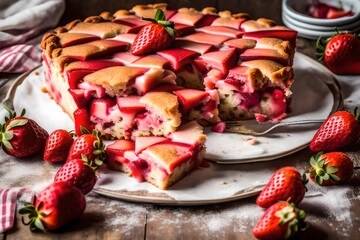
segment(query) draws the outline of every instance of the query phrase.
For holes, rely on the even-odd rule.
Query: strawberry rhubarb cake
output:
[[[202,132],[202,126],[215,125],[227,120],[254,119],[260,122],[267,121],[277,122],[286,117],[291,99],[291,87],[293,80],[293,70],[292,66],[297,33],[268,19],[252,19],[245,13],[234,14],[229,11],[218,12],[215,8],[204,8],[201,12],[191,8],[172,10],[165,4],[152,4],[150,5],[138,5],[130,10],[120,10],[114,13],[105,12],[88,18],[83,21],[77,20],[44,35],[41,45],[43,51],[44,73],[47,92],[75,122],[75,131],[80,134],[80,126],[100,131],[105,138],[116,140],[108,148],[111,168],[120,170],[135,176],[138,180],[151,182],[161,188],[166,188],[190,171],[202,161],[205,149],[204,144],[205,138]]]

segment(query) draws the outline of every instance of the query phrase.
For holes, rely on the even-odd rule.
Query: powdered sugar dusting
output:
[[[39,192],[49,185],[53,180],[55,174],[60,166],[56,164],[54,165],[47,163],[42,160],[40,156],[27,159],[18,159],[8,156],[2,152],[0,155],[0,161],[1,167],[0,171],[1,179],[0,187],[5,188],[22,186],[27,188],[35,192]]]

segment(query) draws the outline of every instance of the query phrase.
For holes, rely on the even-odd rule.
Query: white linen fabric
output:
[[[19,73],[25,72],[40,64],[41,58],[41,52],[39,48],[39,44],[42,36],[45,31],[55,27],[58,23],[65,9],[65,4],[64,0],[0,0],[0,72]]]

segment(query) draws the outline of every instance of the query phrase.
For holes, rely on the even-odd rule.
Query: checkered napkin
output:
[[[41,52],[39,48],[39,44],[42,36],[45,31],[56,26],[65,8],[65,4],[64,0],[0,0],[0,72],[15,73],[21,73],[32,69],[40,63],[41,59]]]
[[[0,233],[6,232],[11,229],[14,223],[16,212],[16,208],[21,208],[24,202],[34,202],[34,193],[26,188],[0,188]]]

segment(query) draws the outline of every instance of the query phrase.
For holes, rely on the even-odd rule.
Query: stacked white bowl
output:
[[[344,10],[351,10],[354,14],[351,16],[347,16],[338,18],[330,19],[315,18],[310,16],[306,14],[308,8],[312,1],[310,0],[283,0],[282,5],[282,19],[284,24],[288,27],[297,31],[299,36],[311,39],[316,39],[319,37],[328,37],[332,36],[336,33],[336,29],[340,32],[346,31],[355,33],[360,31],[360,0],[341,0],[341,3]],[[336,7],[340,7],[340,3],[339,0],[328,0],[326,1],[319,1]]]

